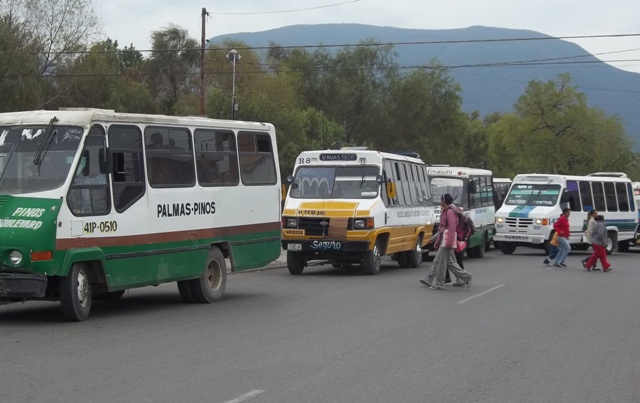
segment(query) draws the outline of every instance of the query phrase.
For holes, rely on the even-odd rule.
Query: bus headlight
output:
[[[372,218],[361,218],[357,219],[353,219],[353,229],[361,230],[364,229],[369,229],[374,228],[374,219]]]
[[[502,224],[504,221],[503,217],[496,217],[495,221],[497,222],[495,223]]]
[[[283,221],[283,227],[286,228],[297,228],[297,222],[298,222],[297,218],[293,217],[285,217]]]
[[[20,266],[23,261],[23,255],[20,251],[16,250],[12,250],[9,255],[9,259],[10,263],[14,266]]]

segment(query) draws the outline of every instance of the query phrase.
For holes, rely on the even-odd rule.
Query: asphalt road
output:
[[[378,276],[364,276],[359,268],[335,269],[328,265],[308,267],[302,275],[292,276],[282,267],[230,275],[224,300],[216,304],[194,305],[181,303],[175,284],[131,290],[116,302],[96,301],[86,323],[64,323],[58,303],[38,302],[0,306],[0,331],[2,336],[0,380],[1,402],[209,402],[213,403],[310,402],[640,402],[640,316],[638,312],[640,305],[640,248],[610,257],[614,270],[609,273],[584,271],[578,260],[588,254],[580,251],[569,255],[567,268],[544,267],[539,250],[520,248],[510,257],[492,249],[483,259],[465,259],[466,268],[474,274],[472,288],[449,288],[444,291],[429,290],[418,283],[430,265],[426,261],[419,269],[402,269],[389,259]]]

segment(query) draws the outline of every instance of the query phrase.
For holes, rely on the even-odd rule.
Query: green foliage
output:
[[[529,83],[523,95],[516,104],[514,113],[500,117],[489,126],[489,154],[490,166],[495,167],[499,175],[512,177],[516,174],[529,172],[571,174],[579,175],[597,171],[624,171],[634,158],[630,151],[631,142],[618,117],[609,117],[600,109],[588,106],[585,97],[570,85],[571,79],[569,75],[560,75],[557,81],[541,82],[535,80]]]

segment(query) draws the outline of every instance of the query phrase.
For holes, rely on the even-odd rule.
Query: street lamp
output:
[[[235,81],[236,65],[237,61],[239,61],[241,57],[235,49],[232,49],[226,56],[230,62],[232,62],[233,67],[232,86],[232,106],[231,110],[232,120],[235,120],[235,114],[238,108],[236,101],[235,94]]]

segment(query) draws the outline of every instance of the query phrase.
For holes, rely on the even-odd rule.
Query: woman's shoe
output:
[[[601,269],[595,266],[591,269],[594,271],[600,271]]]
[[[418,281],[420,282],[420,283],[428,287],[432,287],[432,284],[422,279]]]

